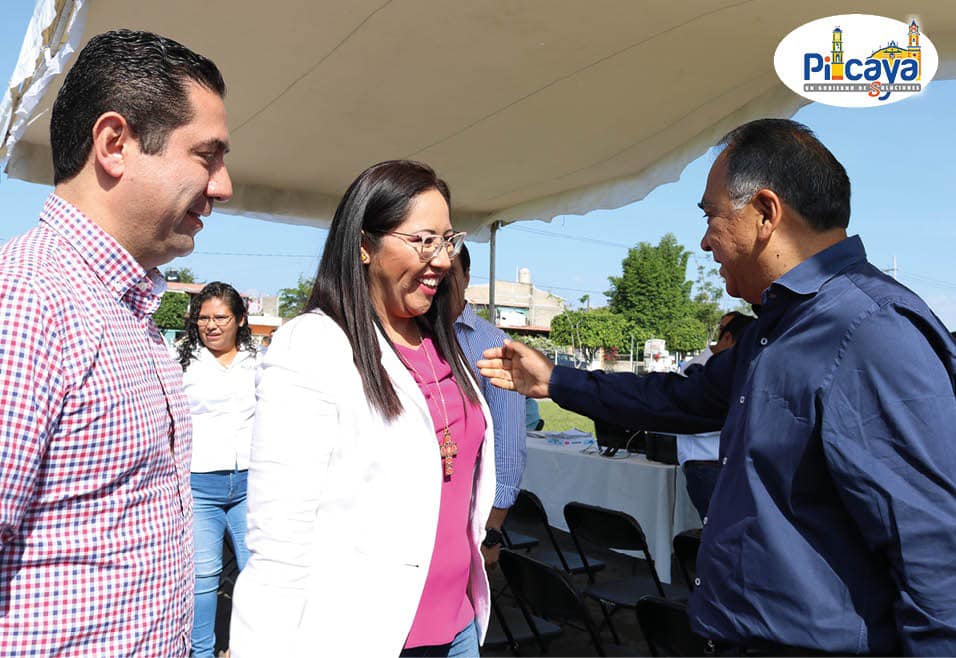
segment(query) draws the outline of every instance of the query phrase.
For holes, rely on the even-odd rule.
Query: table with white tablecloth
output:
[[[589,453],[582,452],[581,446],[551,445],[543,439],[529,437],[527,441],[528,457],[521,487],[534,493],[541,499],[552,525],[567,531],[563,510],[566,503],[575,501],[625,512],[635,518],[643,528],[660,579],[668,584],[671,580],[672,537],[679,532],[700,526],[700,519],[688,496],[683,475],[677,466],[650,461],[640,453],[624,457],[623,451],[613,458],[600,456],[593,447]]]

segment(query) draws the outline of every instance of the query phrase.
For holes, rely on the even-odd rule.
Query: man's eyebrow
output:
[[[191,149],[195,152],[206,150],[213,150],[218,152],[229,153],[230,149],[229,144],[222,140],[217,138],[213,138],[199,143]]]

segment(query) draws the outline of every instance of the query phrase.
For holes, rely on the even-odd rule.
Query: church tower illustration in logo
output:
[[[837,27],[833,31],[832,46],[831,55],[832,59],[831,68],[831,80],[843,80],[844,74],[842,32],[841,28]]]

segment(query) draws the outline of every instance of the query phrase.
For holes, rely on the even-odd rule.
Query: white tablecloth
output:
[[[554,446],[541,439],[528,437],[528,459],[521,486],[537,495],[542,500],[552,526],[567,530],[563,510],[565,503],[576,501],[622,511],[634,517],[644,530],[659,577],[664,582],[671,583],[672,537],[681,531],[700,526],[700,519],[687,494],[684,477],[678,467],[649,461],[642,455],[631,455],[626,458],[609,458],[594,454],[583,454],[578,446]]]

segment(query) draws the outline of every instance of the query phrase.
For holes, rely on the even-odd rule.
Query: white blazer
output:
[[[369,407],[346,335],[328,316],[315,311],[297,318],[278,329],[260,368],[248,488],[248,547],[252,554],[235,587],[230,636],[234,658],[286,656],[399,655],[410,630],[425,583],[436,536],[442,481],[439,446],[424,396],[402,362],[379,334],[383,363],[405,411],[389,423]],[[484,640],[490,609],[489,585],[479,547],[494,498],[495,484],[493,430],[488,407],[480,400],[487,426],[476,470],[470,522],[472,549],[469,594],[475,609],[480,641]]]

